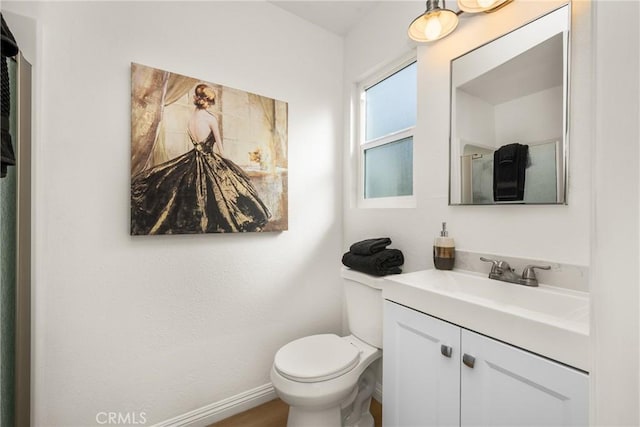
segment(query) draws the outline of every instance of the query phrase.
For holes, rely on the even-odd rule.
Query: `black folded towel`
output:
[[[528,145],[523,145],[515,143],[503,146],[494,152],[493,189],[494,197],[494,201],[520,201],[524,199],[525,180],[528,154]]]
[[[378,276],[382,276],[390,274],[398,274],[403,271],[399,268],[404,262],[404,258],[402,252],[397,249],[386,249],[371,255],[360,255],[349,252],[345,253],[342,258],[342,263],[346,266],[355,270],[372,275]]]
[[[351,253],[359,255],[370,255],[384,250],[387,246],[391,244],[391,239],[386,237],[384,238],[375,238],[363,240],[358,242],[351,245],[350,250]]]

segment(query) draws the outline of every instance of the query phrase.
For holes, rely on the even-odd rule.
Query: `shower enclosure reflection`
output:
[[[526,185],[523,199],[523,203],[552,203],[558,199],[558,195],[562,194],[563,188],[558,184],[562,182],[562,142],[557,140],[528,143],[529,160],[526,170]],[[494,204],[493,189],[494,155],[495,150],[471,144],[464,143],[460,161],[461,185],[461,204]]]

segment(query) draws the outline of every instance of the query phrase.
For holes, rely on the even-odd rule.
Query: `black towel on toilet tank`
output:
[[[398,274],[403,271],[399,268],[404,262],[404,258],[402,252],[397,249],[386,249],[371,255],[360,255],[349,252],[345,253],[342,258],[342,263],[351,269],[372,275],[378,276],[382,276],[390,274]]]
[[[359,255],[370,255],[379,252],[383,250],[392,243],[391,238],[375,238],[363,240],[355,243],[351,245],[350,250],[351,253]]]
[[[493,185],[494,201],[520,201],[524,199],[525,180],[528,154],[528,145],[523,145],[515,143],[503,146],[494,152],[494,162]]]

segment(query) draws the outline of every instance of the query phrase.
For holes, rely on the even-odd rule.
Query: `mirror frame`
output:
[[[570,95],[571,51],[571,3],[567,3],[531,20],[516,28],[466,52],[450,60],[449,75],[450,88],[449,109],[449,173],[448,206],[491,206],[514,205],[568,205],[568,197],[569,141]],[[553,35],[563,34],[563,102],[562,111],[563,115],[562,146],[562,173],[556,179],[558,191],[562,194],[557,194],[556,202],[532,202],[518,201],[483,203],[462,203],[462,191],[455,202],[452,197],[453,191],[453,174],[455,170],[453,166],[453,155],[454,121],[455,115],[453,110],[455,94],[453,65],[455,61],[471,53],[484,48],[489,45],[514,33],[524,31],[530,25],[536,23],[540,26],[542,21],[553,21],[558,19],[561,27],[565,27]],[[550,39],[550,37],[524,50],[520,54]],[[458,186],[462,180],[460,168],[458,166]],[[495,68],[494,66],[484,74]]]

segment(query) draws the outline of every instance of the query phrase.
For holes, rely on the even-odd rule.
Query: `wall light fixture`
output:
[[[408,34],[411,39],[420,42],[431,42],[443,38],[452,32],[458,26],[458,15],[464,12],[469,13],[487,12],[488,13],[496,11],[514,0],[458,0],[459,13],[446,8],[444,0],[427,0],[426,5],[426,11],[411,22],[408,30]]]

